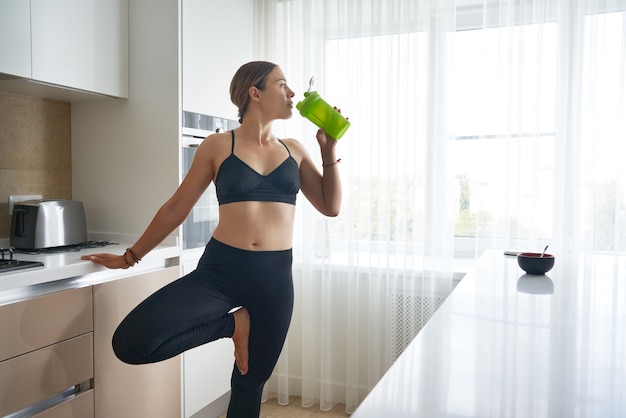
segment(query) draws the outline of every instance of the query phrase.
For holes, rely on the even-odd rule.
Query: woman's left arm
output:
[[[316,137],[320,146],[322,161],[321,173],[304,147],[300,145],[301,154],[302,158],[300,166],[300,177],[301,189],[304,195],[319,212],[326,216],[334,217],[338,215],[340,210],[342,198],[342,191],[339,173],[339,160],[336,154],[336,149],[337,141],[325,134],[323,130],[319,128]]]

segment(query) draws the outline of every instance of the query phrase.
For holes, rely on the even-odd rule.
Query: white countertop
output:
[[[15,259],[30,261],[42,261],[45,266],[0,273],[0,305],[51,291],[62,290],[66,288],[96,284],[129,276],[165,267],[170,264],[172,259],[180,256],[180,251],[177,245],[170,245],[166,243],[158,246],[145,256],[142,261],[131,268],[125,269],[110,269],[81,259],[82,255],[98,253],[105,253],[122,254],[131,244],[122,242],[101,247],[86,249],[79,251],[45,254],[31,254],[17,253],[13,255]]]
[[[610,256],[588,256],[583,268],[580,260],[567,260],[557,255],[554,269],[545,276],[528,276],[519,268],[515,257],[504,256],[501,251],[488,251],[480,259],[354,413],[352,418],[455,417],[626,417],[626,259]]]

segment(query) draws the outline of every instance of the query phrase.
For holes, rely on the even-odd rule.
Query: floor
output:
[[[338,404],[333,407],[331,411],[321,411],[318,404],[308,408],[301,407],[300,397],[290,397],[290,401],[288,405],[284,406],[279,405],[276,398],[271,398],[262,404],[260,417],[263,418],[343,418],[351,416],[345,412],[345,405],[341,404]],[[226,418],[225,414],[218,418]]]

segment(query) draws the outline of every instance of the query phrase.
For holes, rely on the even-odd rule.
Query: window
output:
[[[329,67],[326,72],[325,89],[329,94],[329,103],[344,102],[349,98],[350,119],[357,121],[352,128],[352,141],[348,143],[350,159],[359,163],[358,167],[344,183],[344,188],[352,200],[348,205],[354,213],[344,223],[338,222],[333,229],[331,238],[379,242],[420,242],[422,238],[422,197],[424,186],[423,165],[416,159],[424,155],[424,144],[427,109],[426,90],[426,35],[420,32],[414,32],[332,40],[326,41],[326,61]],[[329,63],[336,62],[338,56],[351,66],[335,66]],[[355,67],[363,70],[354,71]]]
[[[454,235],[460,237],[512,235],[522,238],[539,237],[548,239],[551,235],[553,159],[554,154],[557,27],[556,23],[452,32],[448,37],[449,59],[445,83],[447,97],[444,117],[447,146],[447,181],[438,193],[449,195],[448,207],[455,224]],[[419,243],[423,240],[423,212],[426,176],[423,158],[427,151],[426,138],[438,129],[430,119],[440,117],[429,110],[440,93],[432,91],[433,75],[429,66],[436,52],[429,51],[425,32],[406,33],[326,41],[327,72],[326,89],[340,100],[350,96],[351,118],[367,123],[367,129],[354,139],[359,145],[350,151],[350,158],[361,163],[360,174],[353,175],[344,187],[352,189],[352,224],[335,225],[332,234],[336,238],[349,236],[356,240]],[[333,65],[337,57],[352,64],[341,69]],[[370,104],[387,103],[383,110]],[[354,72],[356,66],[367,70]]]
[[[586,229],[590,231],[588,241],[595,251],[626,251],[626,170],[624,170],[624,157],[626,153],[626,69],[625,65],[626,49],[626,13],[622,12],[591,14],[585,18],[585,30],[583,44],[581,100],[581,130],[580,135],[581,153],[584,157],[580,172],[582,192],[580,201],[581,213],[581,225],[586,225]]]
[[[449,74],[447,131],[450,139],[448,164],[450,181],[456,182],[455,203],[456,207],[455,236],[535,239],[550,239],[552,232],[552,206],[554,167],[557,46],[557,23],[547,23],[454,32],[449,37],[454,46],[454,55]]]
[[[353,19],[355,10],[333,9],[329,19],[309,33],[324,33],[325,39],[305,40],[306,54],[296,57],[287,47],[285,55],[300,69],[323,63],[321,84],[325,100],[341,105],[354,123],[342,146],[344,199],[343,214],[328,227],[325,236],[337,242],[356,242],[373,253],[378,248],[393,248],[411,254],[410,246],[425,246],[435,233],[452,237],[456,248],[460,242],[485,238],[493,243],[516,241],[521,244],[555,240],[554,234],[572,225],[577,239],[596,250],[626,250],[626,170],[620,160],[626,155],[626,38],[626,14],[621,10],[609,13],[588,8],[600,5],[581,3],[587,14],[583,20],[558,21],[572,5],[553,2],[547,3],[544,23],[529,23],[535,16],[526,12],[544,12],[513,2],[483,12],[481,5],[463,13],[444,10],[454,29],[439,26],[438,16],[418,14],[404,18],[400,7],[387,9],[394,17],[369,16],[379,9],[361,7],[365,22]],[[303,13],[298,2],[284,6],[286,21],[292,13]],[[565,212],[575,212],[576,219],[560,219]],[[509,13],[516,19],[526,19],[503,24]],[[290,36],[284,36],[284,46],[291,46]],[[478,27],[491,18],[489,27]],[[294,29],[296,39],[301,33]]]

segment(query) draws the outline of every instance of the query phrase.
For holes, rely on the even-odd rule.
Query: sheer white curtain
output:
[[[300,196],[294,255],[295,309],[288,340],[265,393],[287,404],[290,395],[301,396],[303,405],[328,409],[339,402],[351,413],[450,291],[466,267],[462,260],[478,258],[485,248],[540,250],[547,244],[560,258],[582,252],[623,252],[626,242],[624,215],[625,169],[621,161],[626,133],[625,119],[626,1],[434,0],[255,0],[257,57],[280,64],[299,99],[314,75],[314,89],[351,119],[353,125],[337,146],[345,198],[339,218],[324,219]],[[276,132],[302,140],[321,165],[314,134],[316,127],[296,114],[290,121],[275,123]],[[446,340],[434,349],[446,351]]]

